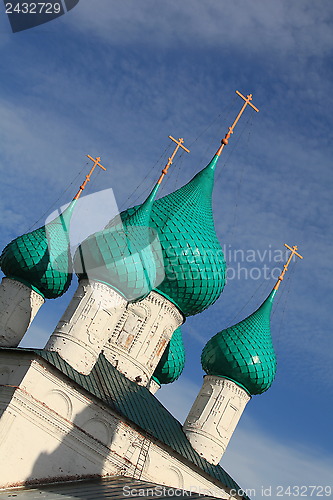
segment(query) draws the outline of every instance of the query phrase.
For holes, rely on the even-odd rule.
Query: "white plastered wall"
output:
[[[209,494],[225,499],[231,498],[227,490],[204,477],[177,458],[170,449],[152,438],[145,437],[132,423],[122,420],[121,416],[84,391],[71,384],[65,377],[43,360],[31,360],[28,355],[22,356],[17,352],[0,351],[0,466],[1,474],[0,487],[14,486],[42,480],[52,481],[73,479],[89,476],[124,475],[162,484],[166,486]],[[139,456],[145,446],[147,451],[142,469],[138,469]]]

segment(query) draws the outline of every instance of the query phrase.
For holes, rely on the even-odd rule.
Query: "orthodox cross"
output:
[[[191,151],[183,146],[184,140],[183,138],[179,138],[178,141],[171,136],[168,137],[177,144],[174,151],[171,156],[171,157],[168,158],[168,161],[164,168],[160,177],[157,182],[160,185],[164,177],[167,173],[169,168],[172,164],[174,158],[180,147],[184,150],[189,153]]]
[[[296,245],[292,247],[286,244],[283,245],[291,251],[291,252],[286,263],[283,267],[283,270],[278,278],[276,285],[274,287],[275,290],[278,290],[279,286],[280,286],[281,282],[284,278],[284,276],[293,257],[295,255],[301,259],[303,259],[303,257],[297,252],[298,248]]]
[[[252,99],[252,94],[247,95],[246,97],[242,95],[239,91],[236,90],[236,94],[242,98],[245,101],[241,109],[233,123],[228,132],[222,140],[221,145],[216,154],[216,155],[220,156],[224,148],[224,146],[228,144],[228,141],[233,131],[244,111],[249,104],[256,112],[259,112],[259,109],[257,108],[251,103]]]
[[[92,161],[93,161],[93,165],[88,175],[86,175],[85,180],[81,186],[78,192],[75,196],[74,199],[78,199],[82,193],[86,186],[86,185],[90,180],[90,178],[93,172],[98,165],[102,170],[106,171],[106,168],[100,164],[101,157],[94,158],[89,155],[85,155]]]

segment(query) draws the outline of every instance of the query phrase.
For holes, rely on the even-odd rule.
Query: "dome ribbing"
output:
[[[159,385],[171,383],[178,379],[184,369],[185,361],[185,353],[181,329],[179,326],[174,332],[154,372],[153,377],[159,384]]]
[[[67,291],[71,282],[72,276],[72,261],[70,253],[69,236],[69,229],[70,221],[76,200],[73,200],[63,213],[50,222],[38,229],[18,237],[9,243],[4,249],[0,258],[0,265],[2,270],[7,277],[20,281],[33,288],[38,292],[47,298],[57,298]]]
[[[214,181],[214,172],[219,156],[215,155],[211,162],[187,184],[176,191],[154,202],[151,214],[151,225],[157,230],[162,248],[164,261],[165,277],[162,283],[156,287],[156,291],[167,297],[187,316],[198,314],[210,306],[218,299],[224,288],[226,266],[222,249],[216,235],[212,211],[212,193]],[[134,213],[137,206],[122,213],[121,217],[124,222]]]
[[[202,352],[201,360],[204,371],[208,374],[226,377],[243,386],[251,395],[260,394],[267,390],[273,382],[276,371],[276,359],[270,332],[270,316],[272,305],[276,290],[273,290],[263,304],[252,314],[242,321],[218,333],[208,341]]]
[[[145,202],[122,223],[118,216],[109,227],[90,236],[82,242],[77,251],[74,258],[75,269],[80,279],[85,278],[93,279],[107,284],[118,291],[129,301],[139,300],[146,296],[161,279],[159,273],[163,273],[162,259],[159,242],[156,233],[150,226],[150,216],[153,202],[159,187],[158,183]]]

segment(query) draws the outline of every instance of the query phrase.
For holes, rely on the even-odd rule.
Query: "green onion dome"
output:
[[[79,245],[74,258],[74,266],[79,279],[88,278],[105,283],[117,291],[129,301],[139,300],[148,295],[159,279],[159,272],[163,272],[162,259],[159,242],[156,233],[150,226],[150,216],[153,202],[159,187],[158,183],[145,202],[123,223],[118,216],[109,227],[90,236]]]
[[[218,333],[208,341],[202,352],[201,360],[204,371],[208,374],[229,378],[246,389],[252,395],[263,393],[272,385],[276,371],[276,359],[270,332],[270,316],[272,305],[276,290],[273,290],[263,304],[252,314],[242,321]]]
[[[185,361],[185,353],[181,330],[179,326],[174,332],[153,374],[153,379],[161,385],[171,383],[178,379],[184,369]]]
[[[0,266],[4,274],[8,277],[21,282],[32,288],[45,297],[50,299],[59,297],[66,292],[70,285],[72,277],[72,261],[70,253],[70,248],[69,231],[70,221],[76,200],[73,200],[63,213],[47,224],[33,231],[18,237],[9,243],[4,249],[0,258]]]
[[[215,155],[211,162],[187,184],[176,191],[154,202],[151,215],[151,224],[158,232],[163,254],[165,278],[155,289],[175,304],[182,312],[186,316],[198,314],[210,306],[218,299],[224,288],[226,267],[224,256],[215,231],[212,209],[212,193],[214,181],[214,172],[219,156]],[[138,207],[134,207],[120,214],[124,222],[133,214]]]

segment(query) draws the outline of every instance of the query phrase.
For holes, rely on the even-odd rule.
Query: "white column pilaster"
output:
[[[17,347],[22,339],[41,306],[45,303],[45,299],[38,293],[24,284],[16,280],[8,278],[3,278],[0,287],[0,347],[8,347],[12,348]]]
[[[129,378],[141,385],[147,386],[162,355],[175,329],[184,322],[184,318],[176,306],[159,293],[153,291],[144,299],[139,302],[128,304],[110,338],[104,347],[104,355],[118,370]]]
[[[218,464],[222,457],[246,405],[251,398],[247,391],[232,381],[222,377],[208,375],[204,377],[203,385],[193,405],[183,426],[183,430],[194,449],[209,462],[213,464]]]
[[[127,302],[123,297],[109,286],[100,282],[85,279],[80,281],[73,298],[46,345],[45,350],[55,351],[76,370],[85,375],[89,374],[95,364],[104,345],[124,312]]]
[[[147,387],[152,394],[154,394],[161,388],[160,384],[159,384],[152,378],[151,378]]]

